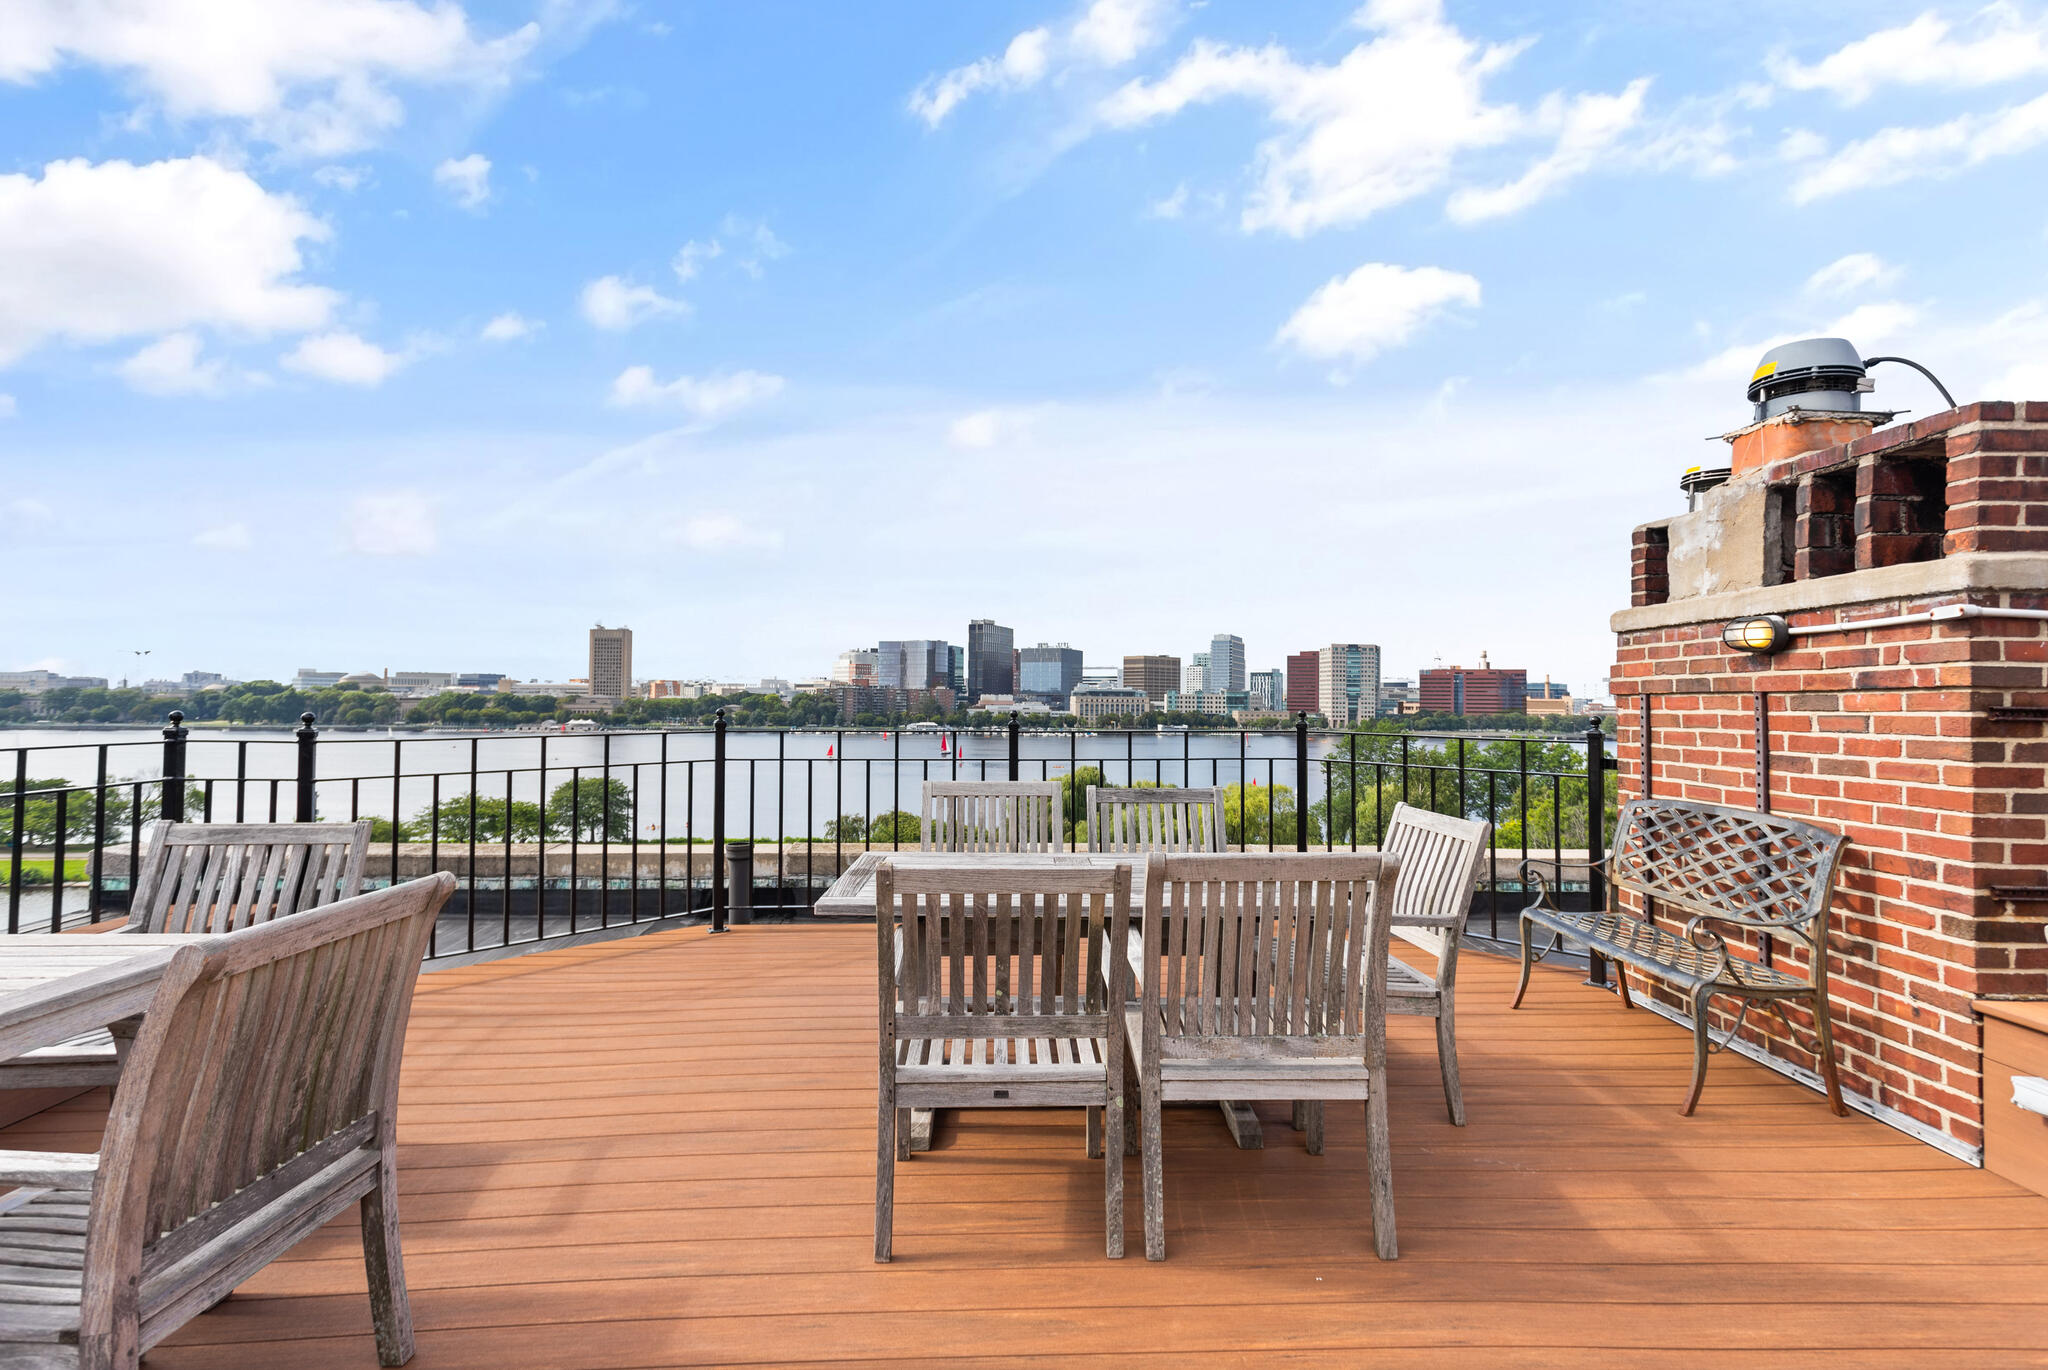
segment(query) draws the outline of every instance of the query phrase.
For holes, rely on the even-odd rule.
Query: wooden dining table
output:
[[[141,1014],[148,1006],[177,948],[214,940],[206,935],[180,934],[24,934],[0,937],[0,1061],[40,1048],[59,1045],[88,1032]]]
[[[1135,922],[1144,915],[1148,859],[1147,853],[1079,852],[1042,853],[964,852],[873,849],[856,858],[821,895],[812,910],[819,917],[868,919],[876,916],[874,873],[886,859],[898,869],[930,870],[995,868],[1098,869],[1119,864],[1132,868],[1132,914]],[[1250,1103],[1239,1101],[1218,1101],[1217,1105],[1238,1148],[1252,1150],[1264,1148],[1262,1127]],[[911,1151],[929,1150],[934,1118],[929,1110],[913,1110]]]

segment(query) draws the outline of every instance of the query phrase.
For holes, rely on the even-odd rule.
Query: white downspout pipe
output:
[[[1862,631],[1926,623],[1934,623],[1975,619],[1998,619],[2048,621],[2048,610],[2035,610],[1980,606],[1963,604],[1946,606],[1913,613],[1866,620],[1852,620],[1821,624],[1793,626],[1788,629],[1788,635],[1794,638],[1828,633]]]

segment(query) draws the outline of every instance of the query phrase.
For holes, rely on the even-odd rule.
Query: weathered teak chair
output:
[[[1090,852],[1219,852],[1225,849],[1222,789],[1216,788],[1120,788],[1090,786],[1087,791],[1088,835]]]
[[[1392,935],[1435,956],[1438,963],[1433,977],[1397,958],[1389,958],[1388,1013],[1435,1017],[1440,1070],[1450,1122],[1461,1127],[1466,1121],[1457,1065],[1454,1016],[1455,982],[1461,933],[1470,909],[1478,869],[1491,842],[1489,824],[1442,815],[1398,803],[1383,835],[1380,851],[1399,857],[1401,874],[1393,892]]]
[[[1397,1257],[1389,1142],[1385,1025],[1389,935],[1400,857],[1383,853],[1166,856],[1148,861],[1139,1004],[1129,1029],[1139,1089],[1146,1255],[1165,1258],[1161,1104],[1178,1100],[1359,1100],[1366,1106],[1369,1198],[1375,1249],[1382,1260]],[[1311,1131],[1310,1151],[1320,1152],[1320,1137]]]
[[[933,781],[924,783],[920,849],[927,851],[1000,853],[1029,852],[1058,852],[1065,849],[1060,784],[1052,781]]]
[[[400,1058],[416,977],[435,917],[456,883],[445,873],[178,949],[143,1020],[97,1155],[0,1152],[0,1182],[28,1186],[0,1201],[0,1366],[130,1370],[147,1349],[358,1200],[378,1354],[383,1365],[402,1365],[414,1350],[401,1258],[395,1176],[395,1116]]]
[[[1092,1107],[1106,1110],[1110,1134],[1105,1163],[1107,1254],[1123,1255],[1124,1017],[1130,975],[1126,958],[1110,950],[1124,946],[1130,923],[1130,867],[1064,868],[898,869],[885,860],[875,872],[880,1027],[875,1260],[891,1260],[899,1111],[912,1108]]]
[[[130,913],[122,931],[142,933],[220,933],[280,918],[354,896],[360,891],[372,824],[365,820],[353,823],[217,824],[159,821],[150,826],[131,885]],[[125,1026],[113,1033],[98,1031],[0,1063],[0,1089],[113,1085],[120,1079],[121,1063],[115,1037],[131,1030]]]

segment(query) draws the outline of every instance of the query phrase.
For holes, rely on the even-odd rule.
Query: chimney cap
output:
[[[1781,344],[1766,351],[1751,377],[1745,395],[1756,406],[1755,418],[1760,421],[1776,417],[1794,408],[1857,413],[1861,407],[1860,395],[1874,388],[1860,353],[1848,340],[1840,338],[1811,338]]]

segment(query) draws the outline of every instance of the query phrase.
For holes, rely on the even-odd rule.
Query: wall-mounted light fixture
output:
[[[1790,645],[1791,633],[1786,619],[1778,615],[1764,615],[1730,622],[1724,628],[1722,639],[1725,645],[1736,650],[1763,655],[1774,654]]]

